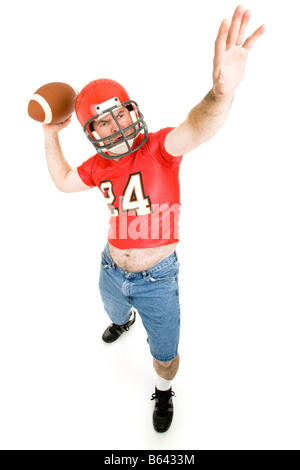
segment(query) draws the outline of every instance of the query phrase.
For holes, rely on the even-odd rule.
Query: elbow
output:
[[[65,193],[70,193],[74,192],[73,190],[69,189],[64,185],[56,185],[56,187],[60,192]]]
[[[59,191],[64,193],[69,192],[66,189],[66,188],[63,182],[54,181],[53,179],[53,181],[55,186],[58,191],[59,189]]]
[[[60,185],[55,185],[57,190],[64,193],[66,192],[63,187],[59,186]]]
[[[62,175],[58,178],[52,178],[55,185],[57,189],[61,192],[65,193],[69,192],[68,189],[66,182],[66,177],[69,172],[69,170],[64,176]]]

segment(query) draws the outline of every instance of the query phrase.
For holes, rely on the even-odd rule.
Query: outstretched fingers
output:
[[[251,17],[251,12],[250,10],[246,10],[243,15],[241,22],[240,28],[237,39],[236,43],[241,44],[242,44],[244,40],[244,36],[249,22]]]
[[[238,6],[235,11],[232,18],[231,22],[228,20],[224,20],[221,24],[215,44],[215,51],[216,55],[220,55],[231,48],[236,46],[236,44],[242,44],[245,32],[247,27],[250,20],[251,14],[250,10],[243,11],[245,10],[242,6]]]
[[[233,16],[228,34],[227,42],[226,47],[227,45],[227,50],[236,45],[236,43],[238,40],[239,33],[241,26],[242,18],[243,20],[244,9],[242,6],[238,6],[235,11]]]
[[[219,56],[223,54],[226,50],[226,43],[230,26],[230,22],[227,19],[223,20],[219,29],[218,35],[215,42],[215,52],[216,56]]]
[[[248,38],[247,39],[243,45],[243,48],[249,51],[253,46],[258,39],[263,35],[266,29],[266,25],[262,25]]]

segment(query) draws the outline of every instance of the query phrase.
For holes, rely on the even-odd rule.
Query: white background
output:
[[[105,345],[100,338],[108,323],[98,292],[99,258],[106,240],[109,213],[98,189],[79,194],[63,194],[56,190],[49,176],[44,155],[42,127],[27,116],[27,102],[36,89],[50,81],[64,81],[79,89],[95,78],[112,78],[122,83],[140,106],[151,131],[179,124],[210,89],[214,41],[222,18],[231,17],[237,2],[230,0],[188,1],[166,0],[66,1],[19,0],[2,5],[0,34],[1,44],[1,209],[0,448],[7,449],[300,449],[299,316],[300,225],[299,220],[299,97],[298,2],[249,0],[243,5],[253,11],[249,34],[264,22],[268,30],[250,53],[245,79],[237,91],[235,101],[226,124],[214,139],[185,157],[181,169],[182,205],[180,254],[182,322],[180,371],[173,383],[176,394],[174,422],[168,433],[159,436],[152,428],[153,403],[149,399],[154,390],[155,375],[140,318],[133,329],[115,345]],[[65,157],[74,168],[95,153],[75,118],[61,136]]]

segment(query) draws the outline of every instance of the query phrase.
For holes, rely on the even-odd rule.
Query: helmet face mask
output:
[[[76,113],[79,120],[82,125],[85,134],[96,150],[103,158],[110,159],[121,158],[135,152],[138,149],[145,143],[148,137],[148,130],[143,115],[140,111],[137,103],[130,99],[125,89],[116,82],[109,80],[103,79],[92,82],[83,89],[82,94],[78,95],[76,103]],[[101,119],[109,115],[114,121],[119,131],[102,138],[95,129],[93,123]],[[122,128],[115,114],[122,106],[129,111],[132,123],[129,126]],[[144,136],[141,142],[132,149],[139,135]],[[112,92],[119,92],[119,93],[112,96]],[[87,90],[89,86],[90,90]],[[97,98],[100,98],[97,102]],[[107,97],[107,99],[102,98]]]
[[[114,98],[113,100],[116,104],[108,108],[100,104],[96,106],[97,114],[85,123],[83,129],[88,139],[93,145],[98,153],[105,158],[112,159],[130,154],[146,142],[144,141],[132,151],[131,149],[138,135],[143,131],[144,133],[144,139],[148,137],[147,126],[143,119],[144,118],[138,107],[137,103],[133,101],[119,102],[118,98]],[[118,131],[108,136],[101,138],[96,131],[91,128],[92,123],[108,115],[110,115],[118,127]],[[132,119],[132,124],[125,128],[122,128],[115,115],[115,112],[122,107],[133,109],[130,113],[132,118],[133,113],[136,120]],[[121,145],[124,152],[113,151],[121,148]],[[109,155],[105,152],[113,153],[115,155]]]

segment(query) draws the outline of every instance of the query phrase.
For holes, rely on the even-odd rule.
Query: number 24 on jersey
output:
[[[120,209],[124,212],[134,211],[136,215],[146,215],[152,213],[150,198],[145,196],[144,188],[143,185],[142,176],[140,172],[130,175],[127,183],[124,189],[122,197],[120,197]],[[114,193],[113,186],[112,182],[109,180],[100,182],[100,189],[106,199],[107,204],[110,206],[112,216],[119,216],[119,208],[111,207],[115,203],[116,197]]]

